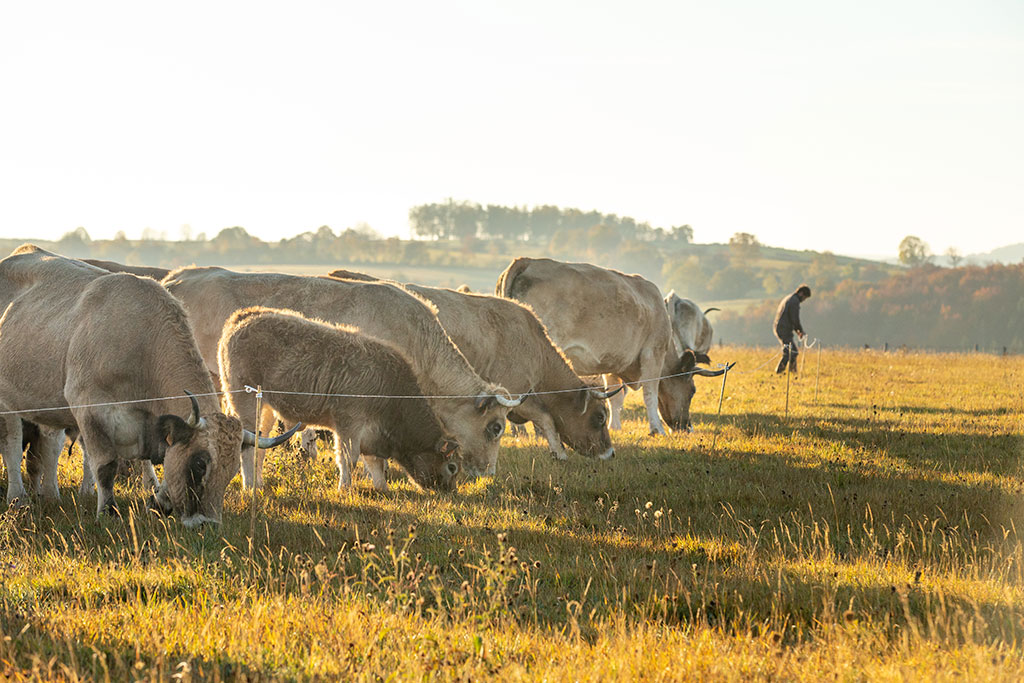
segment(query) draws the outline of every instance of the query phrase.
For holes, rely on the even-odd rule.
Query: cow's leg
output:
[[[144,490],[148,492],[152,492],[156,490],[159,484],[159,478],[151,461],[146,460],[141,462]]]
[[[264,485],[264,480],[263,473],[266,455],[266,449],[253,449],[254,453],[253,484],[256,489],[262,489]],[[262,436],[268,436],[274,427],[276,420],[273,410],[266,404],[264,404],[260,422],[260,429],[259,434]]]
[[[254,489],[255,464],[255,448],[251,446],[243,446],[241,452],[241,472],[243,489]]]
[[[387,459],[369,455],[363,455],[363,461],[367,472],[370,477],[375,489],[379,491],[388,491],[388,486],[386,478],[386,473],[388,464]]]
[[[609,398],[611,417],[610,415],[609,429],[619,430],[622,428],[621,423],[621,414],[624,404],[626,391],[622,390]],[[622,382],[619,378],[611,374],[605,374],[603,377],[606,391],[612,386]]]
[[[343,438],[335,432],[335,460],[339,470],[339,490],[352,487],[352,470],[359,455],[359,450],[360,446],[357,439]]]
[[[532,423],[535,434],[544,438],[548,443],[552,456],[559,460],[566,460],[568,457],[551,415],[541,401],[528,401],[514,409],[516,418],[528,421],[523,424],[524,430],[526,424]],[[494,470],[487,473],[493,476],[496,471],[496,461]]]
[[[655,359],[654,354],[645,351],[640,357],[640,369],[642,385],[642,393],[650,427],[650,434],[666,435],[666,432],[660,418],[658,406],[659,381],[644,381],[659,377],[663,366],[663,355]]]
[[[300,449],[304,457],[311,461],[316,461],[319,456],[316,430],[312,428],[307,428],[302,431],[300,438]]]
[[[35,455],[40,476],[33,486],[36,493],[44,497],[59,500],[58,473],[59,456],[63,448],[65,437],[64,430],[39,426],[39,440],[35,447]]]
[[[537,431],[544,437],[547,442],[552,455],[555,459],[562,460],[568,460],[568,455],[562,443],[552,418],[550,414],[545,412],[537,414],[532,420],[535,431]]]
[[[251,421],[255,413],[256,407],[256,399],[255,394],[238,392],[233,398],[233,413],[239,417],[245,429],[257,430],[258,426]],[[243,489],[252,490],[256,481],[256,455],[254,446],[243,446],[240,455],[240,469]],[[242,388],[232,386],[230,390],[239,390]]]
[[[95,482],[97,498],[97,516],[117,510],[113,496],[113,485],[118,466],[118,462],[114,445],[102,426],[92,419],[87,419],[79,422],[86,422],[81,427],[81,442],[87,461],[86,465],[90,471]]]
[[[89,460],[85,445],[83,440],[79,439],[78,443],[82,456],[82,470],[83,474],[81,483],[79,489],[79,496],[91,495],[95,490],[95,481],[92,470],[89,465]]]
[[[20,418],[13,416],[5,416],[0,419],[0,429],[3,437],[0,446],[8,477],[7,502],[9,505],[16,500],[23,503],[27,500],[26,493],[22,477],[22,428]]]

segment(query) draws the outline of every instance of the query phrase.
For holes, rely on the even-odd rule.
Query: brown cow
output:
[[[405,283],[404,288],[434,303],[442,326],[472,365],[486,380],[497,383],[517,394],[529,394],[529,398],[510,412],[512,421],[532,421],[547,441],[553,455],[560,460],[568,458],[563,443],[584,455],[607,459],[614,455],[607,425],[608,410],[604,400],[609,394],[584,383],[575,373],[564,356],[551,341],[542,323],[528,307],[517,302],[489,295],[475,294]],[[371,276],[346,270],[335,270],[330,277],[366,280]]]
[[[256,396],[243,390],[247,387],[273,387],[264,391],[265,401],[282,419],[330,429],[335,435],[335,455],[340,474],[339,487],[351,486],[351,470],[361,453],[399,462],[417,483],[428,488],[452,489],[459,467],[450,457],[458,444],[447,438],[422,393],[407,359],[394,347],[360,333],[355,327],[314,322],[290,311],[254,307],[237,311],[226,322],[218,353],[222,387],[229,406],[236,415],[254,415]],[[373,469],[375,489],[387,490],[382,468]],[[372,398],[354,398],[340,395],[376,396]],[[382,398],[386,394],[410,398]]]
[[[187,317],[179,302],[155,281],[128,274],[113,274],[82,262],[53,254],[26,244],[0,262],[0,304],[6,311],[0,322],[0,410],[23,411],[22,418],[51,429],[78,429],[87,448],[89,465],[97,484],[97,514],[113,507],[112,484],[119,460],[143,459],[164,464],[164,481],[155,498],[163,510],[179,513],[187,526],[220,521],[225,487],[238,468],[240,446],[254,435],[245,435],[238,420],[220,412],[215,390],[197,349]],[[10,477],[20,477],[21,439],[13,440],[9,430],[3,453]],[[199,394],[190,402],[181,395],[189,388]],[[56,463],[43,463],[44,471],[56,470]]]
[[[394,285],[377,282],[355,282],[322,277],[315,278],[273,273],[240,273],[216,267],[189,267],[172,272],[162,283],[183,302],[194,325],[199,348],[211,372],[218,372],[217,347],[225,321],[238,309],[259,306],[288,309],[321,321],[356,326],[364,333],[394,345],[406,354],[420,385],[444,428],[459,443],[465,469],[474,475],[494,471],[500,439],[509,409],[518,405],[502,387],[483,381],[443,330],[431,304]],[[258,463],[243,455],[243,484],[261,486]]]
[[[581,375],[613,375],[628,383],[641,385],[651,433],[665,434],[658,411],[672,429],[689,429],[689,407],[695,389],[691,373],[709,376],[719,375],[723,371],[695,370],[696,358],[692,352],[675,353],[670,323],[661,294],[656,285],[638,275],[630,275],[590,264],[561,262],[544,258],[537,259],[522,257],[514,260],[499,277],[496,289],[498,295],[528,303],[545,324],[551,337],[571,361],[574,369]]]

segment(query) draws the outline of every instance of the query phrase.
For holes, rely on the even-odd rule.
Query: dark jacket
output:
[[[784,343],[788,343],[792,341],[794,332],[804,333],[800,320],[799,311],[801,302],[798,294],[795,292],[780,302],[776,314],[774,326],[776,336]]]

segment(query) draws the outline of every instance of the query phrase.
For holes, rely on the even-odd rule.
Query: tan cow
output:
[[[164,481],[154,498],[163,510],[180,514],[187,527],[221,520],[224,490],[238,468],[242,443],[254,437],[244,433],[239,421],[220,412],[215,390],[197,349],[187,317],[179,302],[154,280],[127,274],[113,274],[82,262],[49,253],[33,245],[24,245],[0,262],[0,305],[6,310],[0,322],[0,410],[23,411],[22,418],[51,429],[79,429],[97,485],[97,514],[113,507],[112,484],[119,460],[143,459],[164,464]],[[21,443],[9,437],[2,450],[10,478],[20,477]],[[191,402],[182,397],[190,389],[198,395]],[[44,463],[44,468],[56,469],[56,463]]]
[[[551,341],[542,323],[528,307],[508,299],[407,283],[404,288],[432,302],[442,326],[478,373],[487,380],[501,385],[516,394],[529,394],[529,398],[509,413],[512,421],[532,421],[547,441],[553,455],[560,460],[568,458],[563,443],[585,456],[612,457],[614,453],[607,427],[608,409],[604,402],[609,394],[584,383],[575,373],[565,357]],[[366,280],[372,276],[345,270],[331,272],[332,277]]]
[[[259,306],[287,309],[330,323],[351,325],[400,349],[410,361],[418,381],[445,430],[459,443],[465,469],[473,475],[495,471],[499,443],[509,409],[517,405],[504,388],[482,380],[443,330],[430,303],[394,285],[377,282],[355,282],[322,277],[305,277],[274,273],[240,273],[216,267],[190,267],[172,272],[162,283],[183,302],[194,325],[199,348],[211,372],[218,372],[217,347],[225,322],[237,309]],[[243,484],[261,486],[261,464],[243,455]]]
[[[570,360],[574,369],[582,375],[612,375],[632,384],[641,385],[651,433],[664,434],[661,418],[673,429],[687,429],[689,425],[689,406],[695,389],[691,373],[714,376],[722,372],[696,368],[696,358],[692,352],[675,353],[670,323],[661,294],[656,285],[638,275],[630,275],[590,264],[561,262],[545,258],[536,259],[523,257],[514,260],[499,277],[495,294],[528,303],[545,324],[551,337]]]
[[[265,402],[283,419],[326,428],[334,432],[336,461],[340,474],[339,487],[351,486],[351,470],[360,454],[397,461],[419,485],[451,491],[460,466],[450,459],[458,444],[444,435],[441,425],[425,400],[407,359],[393,346],[360,333],[356,327],[315,322],[293,312],[256,307],[237,311],[226,322],[218,351],[222,387],[229,406],[236,415],[254,415],[256,397],[244,387],[274,387],[264,391]],[[371,471],[375,489],[387,490],[382,467]],[[318,393],[334,395],[309,395],[312,388]],[[408,398],[382,398],[383,394]]]

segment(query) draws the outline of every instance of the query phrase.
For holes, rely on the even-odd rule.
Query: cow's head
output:
[[[412,454],[402,463],[408,473],[417,484],[426,488],[445,491],[455,490],[456,480],[460,467],[454,457],[459,445],[455,440],[445,437],[440,437],[430,450]]]
[[[698,375],[708,377],[721,376],[725,370],[712,370],[697,367],[697,362],[710,363],[710,358],[704,353],[696,354],[688,348],[666,374],[671,376],[659,381],[658,396],[659,413],[670,429],[675,431],[692,430],[690,415],[690,405],[695,392],[694,377]]]
[[[192,413],[185,419],[173,414],[161,415],[156,421],[156,435],[160,446],[158,453],[164,467],[164,478],[150,502],[163,513],[180,515],[184,525],[191,528],[207,523],[220,524],[222,517],[224,493],[231,479],[238,473],[240,465],[240,452],[243,445],[256,445],[255,435],[243,428],[238,418],[217,412],[201,417],[196,397],[192,397]],[[286,441],[301,425],[297,425],[291,431],[273,439],[259,439],[260,448],[270,448]]]
[[[596,387],[585,386],[575,391],[550,394],[544,397],[559,436],[563,443],[582,455],[590,457],[595,456],[605,459],[613,457],[614,453],[608,429],[609,410],[606,399],[625,388],[622,386],[607,392]]]
[[[459,442],[464,470],[471,476],[491,475],[495,474],[499,446],[509,411],[523,401],[523,397],[512,399],[503,388],[491,385],[474,399],[466,400],[440,399],[438,414],[446,431]]]

